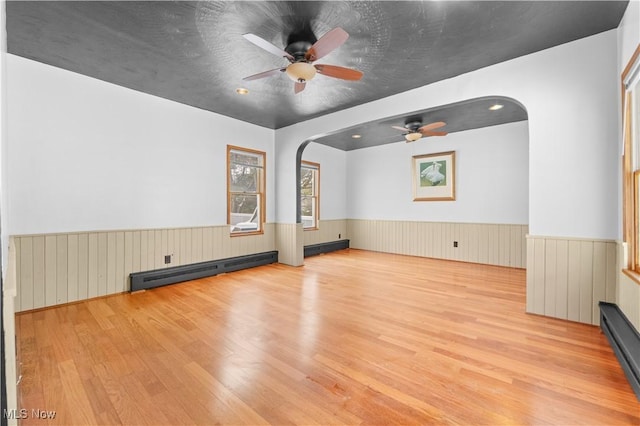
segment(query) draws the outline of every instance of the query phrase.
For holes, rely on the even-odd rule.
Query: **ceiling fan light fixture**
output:
[[[405,139],[409,142],[413,142],[419,140],[422,136],[422,134],[418,132],[412,132],[405,135]]]
[[[245,95],[249,93],[249,90],[245,88],[241,87],[236,89],[236,93],[240,95]]]
[[[313,79],[316,74],[316,69],[311,63],[305,62],[296,62],[291,64],[286,68],[286,72],[290,79],[296,82],[300,82],[302,83]]]

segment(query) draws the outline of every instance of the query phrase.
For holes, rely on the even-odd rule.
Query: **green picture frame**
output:
[[[413,201],[455,201],[455,151],[418,155],[412,157],[412,173]]]

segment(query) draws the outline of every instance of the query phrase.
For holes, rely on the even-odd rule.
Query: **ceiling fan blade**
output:
[[[284,57],[293,62],[294,57],[285,51],[279,48],[267,41],[260,37],[250,33],[248,33],[243,35],[244,38],[259,47],[277,56]]]
[[[397,130],[398,130],[402,131],[406,133],[406,132],[410,132],[408,131],[410,130],[404,127],[394,126],[390,126],[393,128]]]
[[[306,52],[305,57],[308,61],[315,61],[325,56],[343,44],[349,38],[349,34],[341,28],[337,27],[329,31],[313,44],[311,48]]]
[[[342,67],[338,66],[328,65],[320,65],[314,65],[318,73],[331,77],[346,80],[354,81],[362,79],[363,74],[361,71],[349,68]]]
[[[295,94],[297,94],[304,90],[306,86],[306,83],[302,82],[295,82],[294,90]]]
[[[424,132],[420,132],[422,135],[427,136],[445,136],[449,133],[448,132],[442,131],[428,131]]]
[[[418,129],[419,132],[429,131],[432,130],[445,126],[447,124],[444,122],[434,122],[423,126]]]
[[[276,68],[278,69],[274,69],[266,71],[246,77],[241,80],[248,81],[249,81],[263,78],[272,76],[280,73],[285,71],[287,69],[285,68]]]

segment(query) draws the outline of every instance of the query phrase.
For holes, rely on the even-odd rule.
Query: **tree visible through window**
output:
[[[264,178],[265,152],[251,150],[232,146],[228,146],[228,157],[227,161],[228,175],[228,221],[232,234],[236,234],[262,232],[262,225],[264,221]]]
[[[301,180],[300,184],[301,190],[301,212],[303,227],[305,229],[317,229],[319,217],[319,180],[320,166],[319,164],[306,161],[302,161],[301,166]]]

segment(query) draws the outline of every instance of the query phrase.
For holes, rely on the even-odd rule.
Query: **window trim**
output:
[[[227,224],[230,236],[232,237],[252,235],[260,235],[264,234],[264,228],[266,213],[266,165],[267,163],[266,152],[258,150],[232,145],[227,145],[227,165],[226,169],[227,189]],[[233,193],[231,190],[231,175],[230,171],[231,161],[231,151],[236,151],[262,156],[262,172],[261,177],[259,180],[260,191],[255,192],[259,194],[260,204],[260,208],[259,229],[254,231],[231,231],[231,197]]]
[[[303,231],[311,231],[319,229],[320,213],[320,164],[311,161],[301,160],[300,168],[315,169],[316,173],[316,177],[314,180],[314,185],[315,189],[313,198],[315,199],[315,217],[314,226],[310,227],[303,227]],[[302,195],[302,189],[300,192],[300,200],[304,196]]]
[[[640,283],[640,239],[637,234],[640,229],[640,200],[638,196],[640,189],[640,166],[634,171],[633,156],[636,150],[640,151],[640,141],[635,141],[639,146],[633,147],[633,105],[632,92],[627,89],[632,70],[637,70],[640,65],[640,44],[639,44],[621,75],[621,92],[623,127],[622,185],[623,205],[623,239],[627,244],[628,255],[627,263],[623,272],[639,285]],[[635,95],[640,97],[640,92]]]

